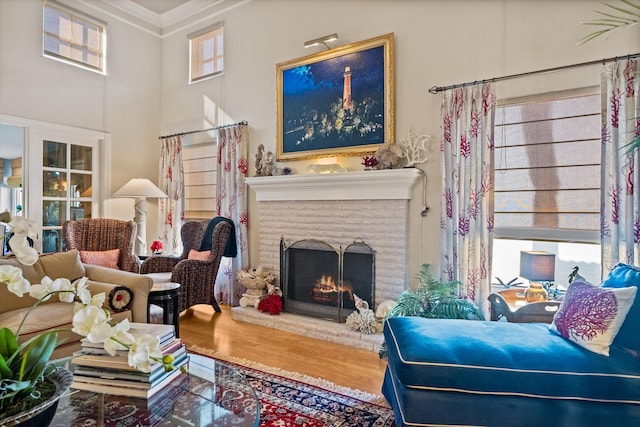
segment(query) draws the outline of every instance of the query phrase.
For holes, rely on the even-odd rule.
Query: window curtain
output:
[[[217,300],[228,305],[237,305],[245,289],[237,282],[237,272],[248,267],[249,262],[247,237],[248,215],[247,187],[245,181],[248,171],[248,126],[243,124],[217,129],[218,149],[217,188],[217,215],[230,219],[234,222],[237,247],[237,254],[235,258],[223,257],[219,269],[214,291]]]
[[[639,265],[640,257],[639,243],[640,237],[640,192],[637,187],[640,183],[638,167],[639,151],[629,152],[628,146],[634,138],[640,135],[640,77],[636,60],[622,60],[609,63],[603,67],[601,84],[602,98],[601,177],[601,234],[602,272],[603,278],[617,262]]]
[[[494,139],[495,95],[493,84],[483,84],[448,90],[443,93],[441,108],[441,168],[443,175],[442,194],[440,276],[443,281],[460,281],[459,296],[473,301],[488,315],[488,297],[490,293],[491,263],[493,228]]]
[[[160,239],[163,243],[164,251],[169,254],[179,255],[182,251],[182,244],[180,234],[180,230],[184,217],[184,177],[182,155],[182,140],[180,136],[175,136],[162,139],[162,144],[159,165],[159,188],[164,191],[168,198],[164,199],[158,199],[159,222],[161,229],[161,234]]]

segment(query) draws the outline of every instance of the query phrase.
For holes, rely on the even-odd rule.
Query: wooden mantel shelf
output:
[[[290,175],[246,178],[246,182],[256,193],[256,201],[326,200],[382,200],[403,199],[410,200],[413,186],[422,174],[418,168],[404,168],[402,169],[394,169],[320,174]]]

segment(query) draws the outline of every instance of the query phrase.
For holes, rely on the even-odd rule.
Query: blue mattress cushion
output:
[[[625,352],[612,348],[608,357],[587,350],[550,331],[548,325],[539,323],[517,323],[440,319],[428,319],[417,317],[389,318],[385,323],[384,334],[388,349],[388,363],[390,369],[400,382],[409,388],[440,391],[455,391],[467,393],[522,396],[557,399],[579,399],[606,402],[620,402],[640,404],[640,362]]]
[[[628,313],[625,320],[611,345],[627,352],[638,359],[640,359],[640,292],[636,292],[635,300]],[[602,283],[602,287],[618,288],[634,286],[638,287],[640,283],[640,268],[622,263],[617,263],[612,269]]]

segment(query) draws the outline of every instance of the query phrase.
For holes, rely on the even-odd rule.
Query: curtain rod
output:
[[[463,87],[480,83],[496,82],[521,77],[557,71],[567,69],[575,68],[592,65],[601,64],[603,65],[608,62],[611,62],[623,59],[632,59],[640,57],[640,52],[619,57],[614,57],[574,64],[533,71],[492,78],[484,80],[451,85],[450,86],[440,87],[434,86],[428,90],[432,95],[442,91]]]
[[[210,131],[215,130],[231,127],[244,125],[248,125],[248,122],[245,120],[239,122],[231,124],[226,125],[222,125],[215,127],[210,128],[201,130],[196,130],[184,132],[158,137],[160,140],[177,136],[181,136],[194,133],[206,132]]]

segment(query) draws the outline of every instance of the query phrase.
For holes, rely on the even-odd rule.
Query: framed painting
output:
[[[277,64],[276,68],[277,80],[277,160],[283,161],[332,156],[354,156],[374,153],[381,144],[394,142],[394,122],[393,33],[384,35],[301,58]]]

